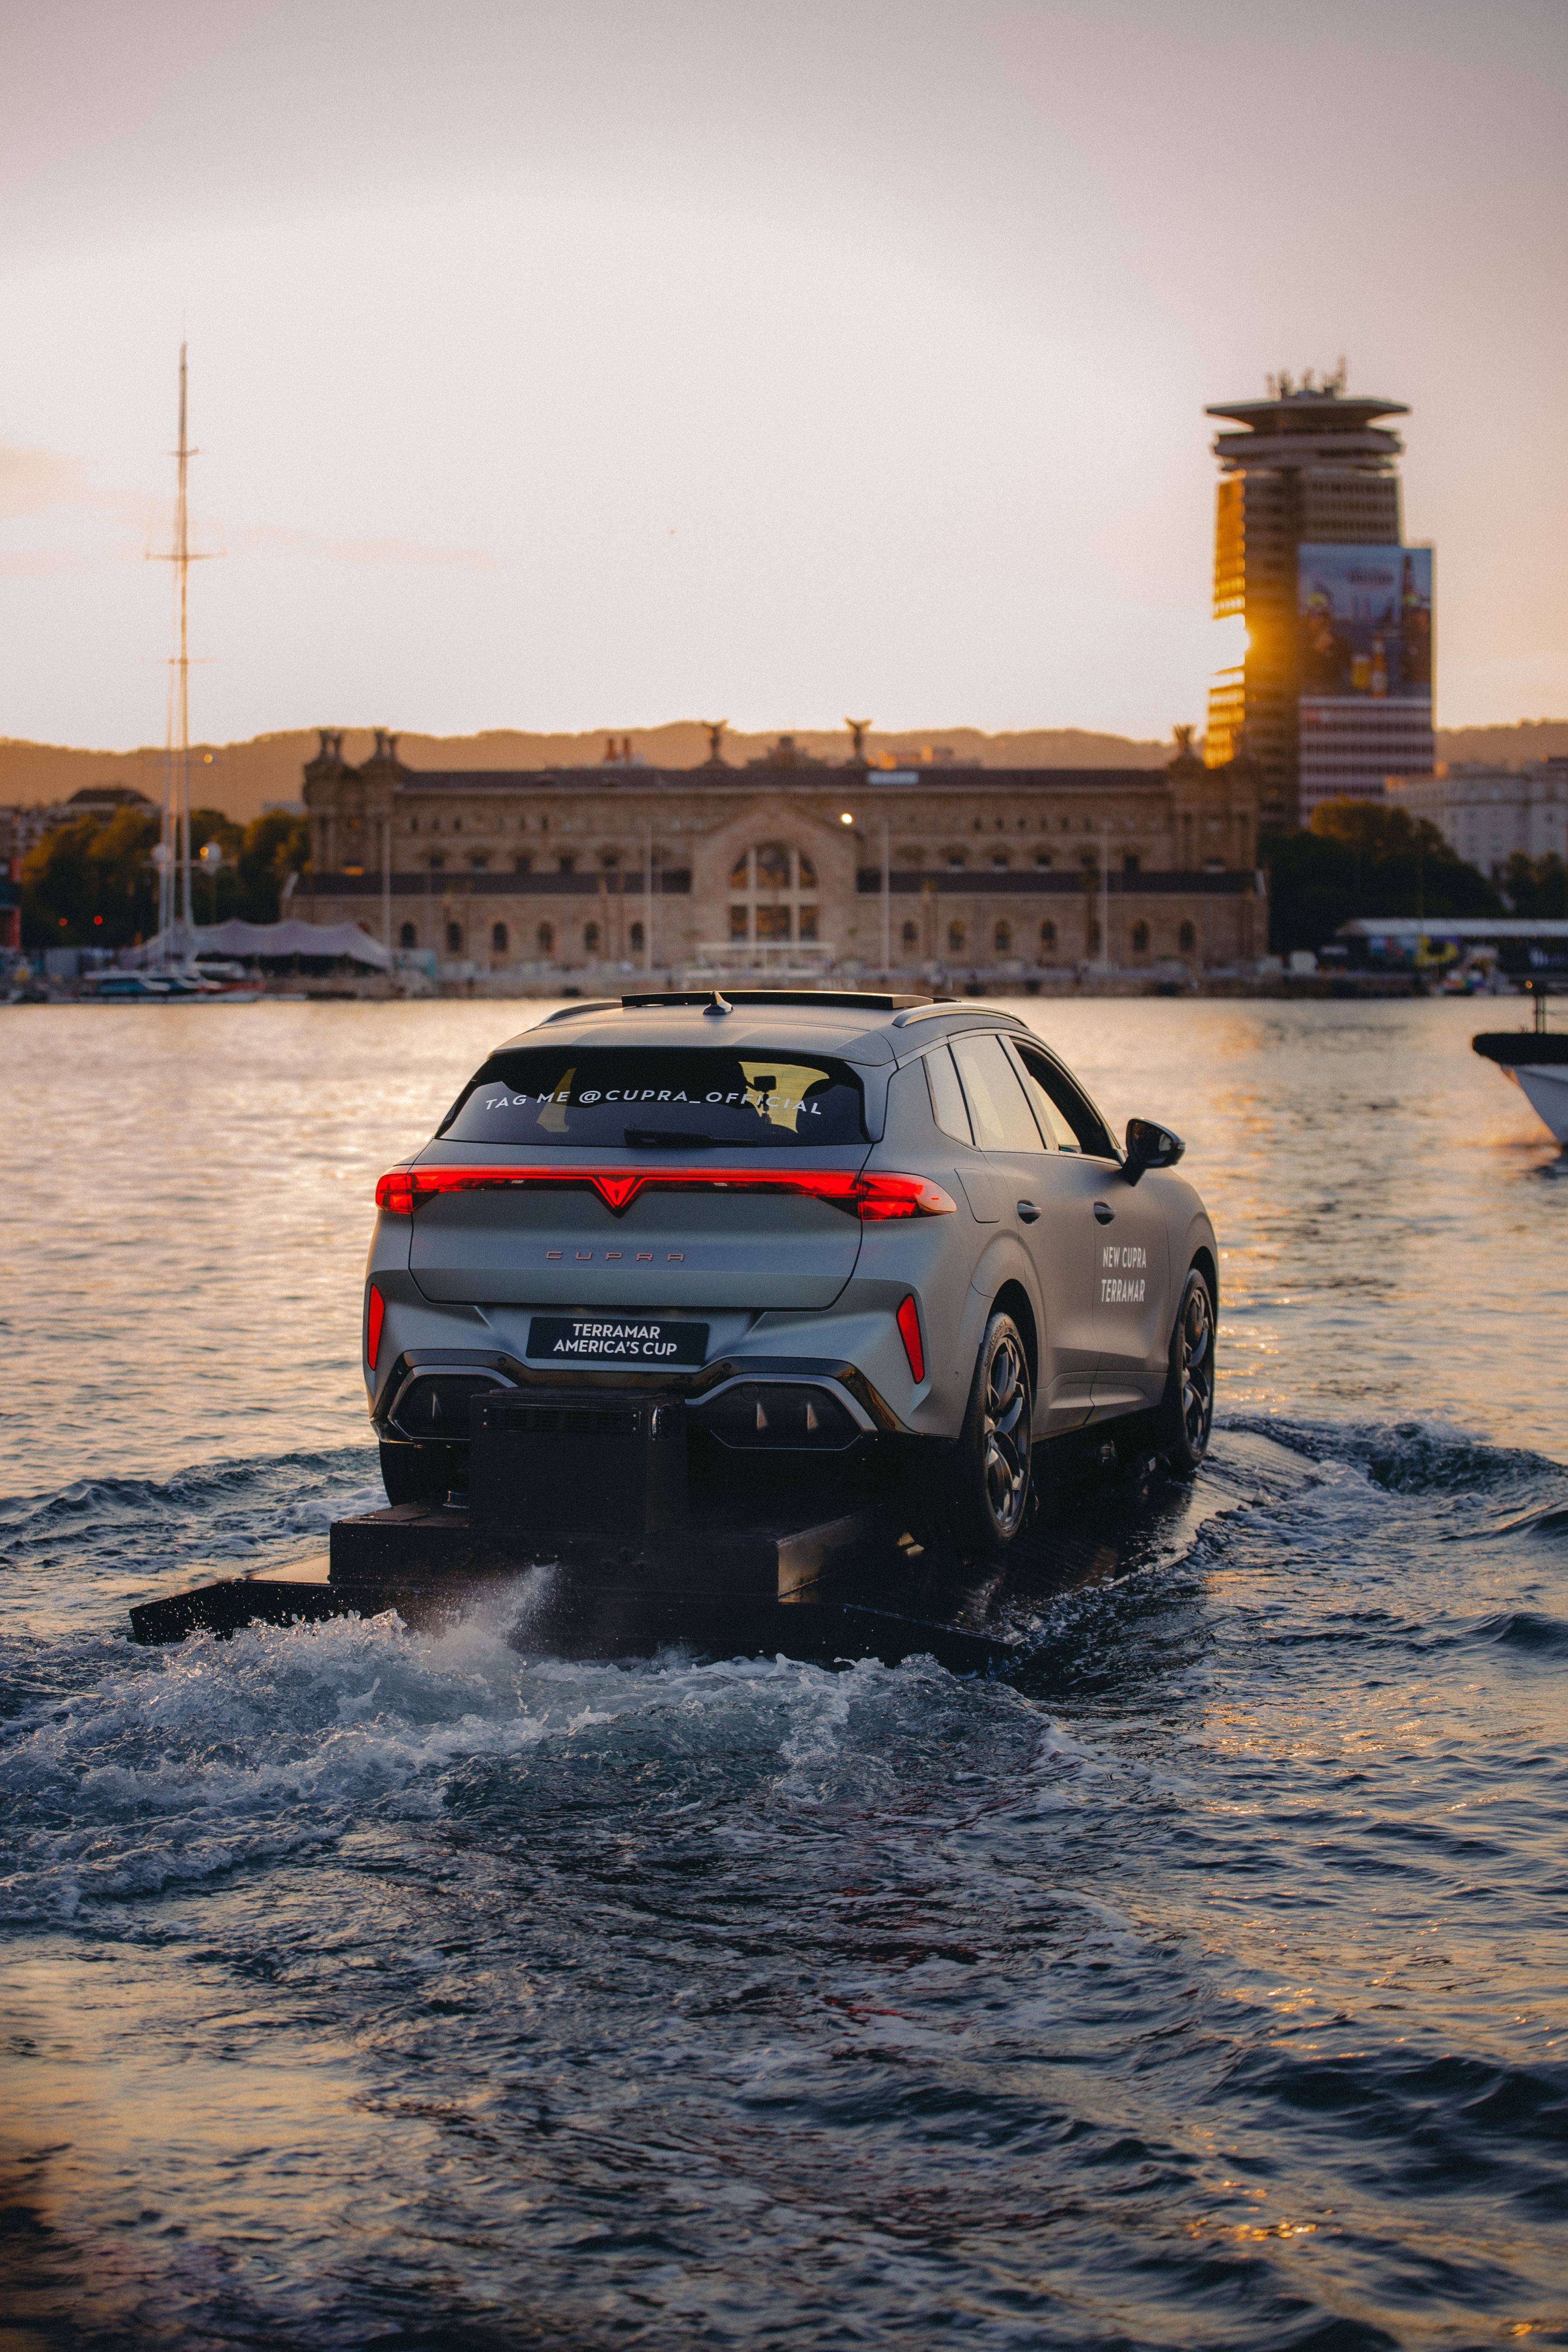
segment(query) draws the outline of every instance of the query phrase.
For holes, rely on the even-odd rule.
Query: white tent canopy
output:
[[[382,970],[391,970],[393,960],[390,951],[354,922],[319,926],[298,919],[269,924],[250,923],[235,918],[217,926],[186,926],[180,922],[121,961],[145,965],[192,955],[218,954],[237,959],[290,959],[296,957],[346,959]]]

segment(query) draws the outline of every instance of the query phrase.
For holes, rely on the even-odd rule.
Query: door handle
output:
[[[1030,1223],[1039,1220],[1041,1213],[1038,1205],[1032,1200],[1019,1200],[1016,1205],[1017,1213],[1021,1221]]]
[[[1114,1221],[1114,1212],[1103,1202],[1096,1201],[1093,1204],[1093,1213],[1097,1221],[1103,1225]]]

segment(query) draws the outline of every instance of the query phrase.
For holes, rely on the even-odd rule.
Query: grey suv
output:
[[[497,1048],[467,1083],[430,1143],[381,1180],[366,1283],[363,1362],[389,1497],[412,1501],[465,1486],[469,1402],[504,1387],[598,1390],[645,1384],[685,1401],[688,1429],[741,1477],[778,1456],[780,1469],[871,1461],[893,1471],[902,1496],[967,1550],[995,1553],[1012,1542],[1025,1516],[1034,1447],[1091,1424],[1114,1423],[1190,1475],[1207,1448],[1212,1411],[1218,1256],[1213,1229],[1197,1193],[1173,1169],[1184,1147],[1163,1127],[1134,1119],[1120,1149],[1085,1090],[1023,1022],[988,1007],[885,995],[735,992],[731,996],[659,994],[570,1006]]]

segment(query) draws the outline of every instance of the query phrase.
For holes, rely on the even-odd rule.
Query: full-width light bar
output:
[[[376,1185],[376,1206],[390,1213],[412,1216],[423,1202],[443,1194],[466,1192],[591,1187],[614,1216],[623,1215],[643,1190],[721,1192],[758,1195],[791,1194],[819,1200],[868,1223],[954,1213],[956,1205],[949,1194],[927,1177],[883,1171],[682,1167],[624,1172],[562,1166],[430,1166],[390,1171]]]

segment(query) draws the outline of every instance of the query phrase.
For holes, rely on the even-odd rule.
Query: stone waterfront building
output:
[[[1182,740],[1164,768],[1006,770],[945,763],[887,769],[855,753],[840,764],[803,754],[789,737],[745,767],[727,763],[716,727],[708,761],[689,770],[658,769],[632,758],[615,738],[599,766],[512,772],[412,770],[399,759],[397,736],[378,730],[371,756],[357,767],[344,761],[341,731],[326,730],[303,778],[312,838],[312,874],[292,909],[325,925],[353,919],[397,952],[434,959],[445,976],[543,981],[652,974],[682,978],[872,974],[1007,982],[1103,966],[1124,971],[1204,971],[1252,966],[1267,949],[1267,906],[1256,869],[1259,774],[1246,757],[1208,768]]]

